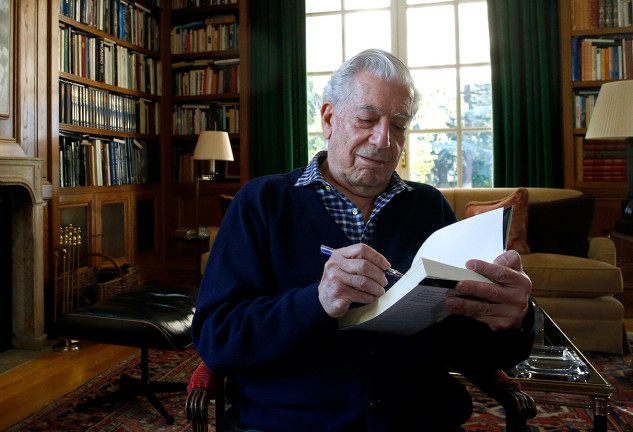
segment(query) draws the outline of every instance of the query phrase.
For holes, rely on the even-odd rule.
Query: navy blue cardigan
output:
[[[452,316],[415,335],[407,337],[365,332],[337,331],[337,322],[325,313],[318,300],[317,287],[328,257],[320,254],[321,243],[338,249],[351,243],[324,208],[312,187],[296,188],[294,184],[303,171],[296,170],[291,173],[255,179],[244,186],[235,197],[225,217],[212,249],[201,285],[192,332],[196,350],[210,369],[230,376],[229,389],[232,404],[245,424],[264,431],[338,431],[451,430],[470,418],[471,404],[467,391],[447,373],[447,368],[507,368],[528,357],[531,343],[532,314],[528,315],[522,331],[493,331],[487,326],[469,318]],[[396,269],[407,271],[418,248],[433,231],[455,221],[454,213],[439,191],[427,185],[410,182],[415,190],[399,194],[381,211],[370,246],[384,255]]]

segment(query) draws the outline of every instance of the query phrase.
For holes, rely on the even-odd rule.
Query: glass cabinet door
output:
[[[132,241],[131,230],[132,224],[130,210],[130,194],[123,192],[114,192],[112,193],[103,193],[97,194],[95,198],[96,210],[96,221],[95,226],[97,233],[95,245],[97,250],[115,259],[122,258],[131,264],[133,261],[131,242]]]

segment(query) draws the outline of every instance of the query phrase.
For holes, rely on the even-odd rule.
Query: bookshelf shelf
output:
[[[174,141],[195,141],[198,139],[198,135],[173,135]],[[229,133],[229,137],[232,142],[235,141],[239,141],[241,137],[240,134],[236,133]]]
[[[60,131],[72,133],[100,136],[114,136],[124,138],[132,138],[148,140],[158,140],[159,135],[149,134],[143,134],[139,133],[118,131],[105,129],[85,127],[60,123],[59,126]]]
[[[571,36],[583,37],[584,36],[589,37],[607,35],[613,35],[626,34],[633,33],[633,26],[624,26],[622,27],[596,28],[589,29],[575,30],[570,31]]]
[[[240,56],[240,50],[218,50],[216,51],[209,51],[189,53],[177,54],[172,54],[172,62],[182,61],[211,58],[218,59],[231,58]]]
[[[172,17],[176,20],[186,20],[198,17],[202,14],[217,14],[229,12],[238,14],[240,7],[238,2],[231,4],[219,5],[196,7],[172,8]]]
[[[109,84],[104,83],[79,76],[69,73],[63,72],[59,72],[59,78],[92,87],[107,90],[111,92],[134,96],[150,100],[158,101],[162,98],[158,95],[128,89]]]
[[[219,94],[213,94],[190,96],[174,96],[173,101],[177,103],[179,102],[183,103],[188,102],[194,102],[217,101],[239,101],[241,95],[237,93],[221,93]]]

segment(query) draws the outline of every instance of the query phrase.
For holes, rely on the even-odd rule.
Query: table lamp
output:
[[[606,83],[602,85],[594,108],[591,115],[585,138],[587,140],[595,139],[624,141],[628,144],[626,153],[627,157],[627,174],[626,201],[623,205],[623,219],[616,222],[616,231],[633,236],[633,80],[623,80]]]
[[[226,161],[232,161],[234,160],[228,133],[221,131],[203,131],[199,137],[194,151],[193,160],[210,160],[209,171],[206,173],[197,173],[195,180],[195,221],[196,237],[201,238],[208,238],[209,234],[207,228],[199,226],[199,185],[200,181],[212,181],[216,177],[215,164],[215,160]]]

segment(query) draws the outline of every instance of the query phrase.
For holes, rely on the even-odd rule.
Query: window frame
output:
[[[345,0],[341,0],[341,9],[335,11],[319,12],[306,12],[306,17],[341,15],[341,37],[342,57],[341,62],[351,57],[347,55],[345,46],[346,24],[345,18],[347,14],[363,11],[389,11],[391,20],[391,53],[397,56],[408,66],[412,72],[423,70],[444,69],[455,69],[456,116],[454,128],[434,128],[413,130],[409,129],[405,146],[405,151],[397,170],[403,179],[409,179],[409,158],[411,141],[409,137],[420,135],[436,133],[452,134],[456,135],[456,161],[457,187],[463,187],[463,136],[467,133],[479,133],[484,132],[492,134],[492,121],[489,127],[463,127],[462,86],[461,72],[463,68],[480,67],[491,67],[490,59],[486,62],[462,63],[460,51],[459,5],[473,3],[486,3],[486,0],[444,0],[430,1],[426,3],[408,4],[406,0],[390,0],[390,5],[379,8],[353,9],[345,9]],[[455,64],[424,66],[409,66],[408,55],[407,24],[407,14],[408,10],[436,6],[453,6],[455,51],[456,57]],[[307,78],[329,76],[335,71],[307,71]],[[308,130],[308,142],[317,137],[323,138],[320,126],[318,132]],[[492,173],[494,169],[494,159],[491,168],[491,187],[494,187]]]

